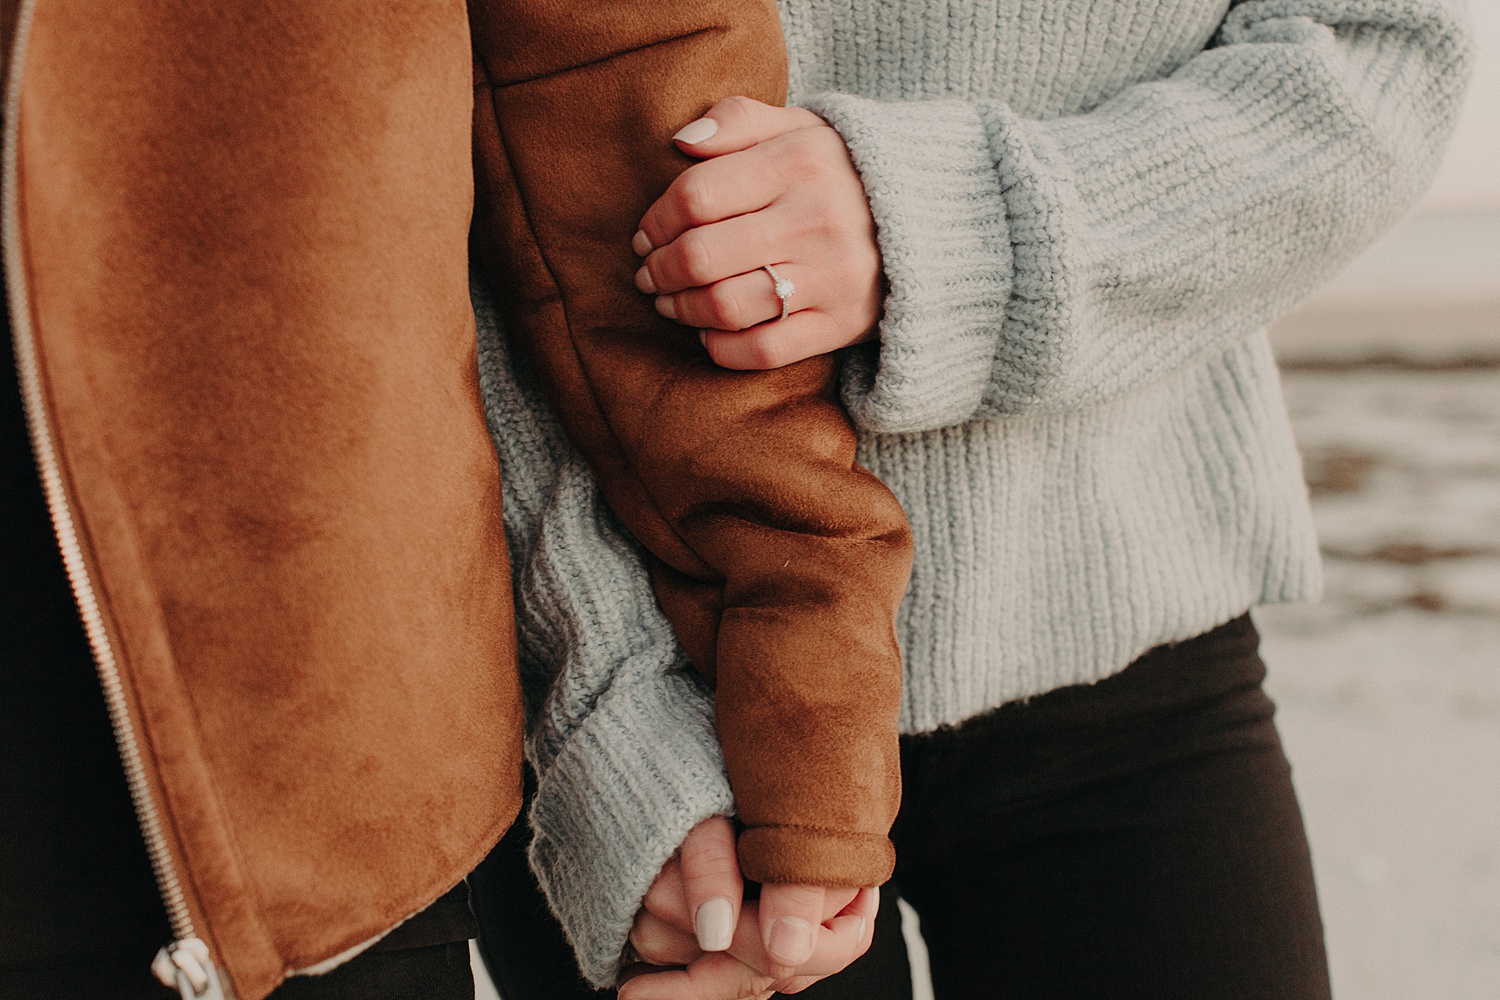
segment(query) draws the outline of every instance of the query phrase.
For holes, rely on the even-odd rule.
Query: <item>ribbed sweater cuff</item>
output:
[[[866,189],[888,285],[878,351],[850,351],[843,387],[845,402],[856,424],[864,430],[891,433],[934,429],[968,420],[979,406],[991,375],[999,330],[1011,289],[1012,254],[1002,194],[984,125],[971,105],[961,102],[890,103],[827,92],[805,101],[805,106],[828,121],[843,137]]]
[[[614,983],[629,930],[649,886],[694,825],[711,816],[732,814],[733,804],[714,727],[712,699],[695,678],[685,673],[665,673],[607,691],[541,774],[529,816],[534,832],[530,863],[576,954],[583,976],[601,988]]]

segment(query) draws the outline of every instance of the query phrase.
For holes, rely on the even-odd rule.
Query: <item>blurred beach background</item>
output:
[[[1326,597],[1318,604],[1258,611],[1272,695],[1309,829],[1337,1000],[1497,1000],[1500,996],[1500,0],[1468,0],[1479,47],[1478,69],[1460,125],[1435,186],[1406,220],[1272,331],[1293,423],[1303,454],[1326,562]],[[907,914],[919,1000],[931,998],[915,917]],[[477,1000],[496,1000],[486,980]]]
[[[1325,558],[1326,594],[1319,605],[1270,608],[1259,613],[1272,696],[1308,824],[1337,1000],[1493,1000],[1500,997],[1500,0],[1469,0],[1479,47],[1477,72],[1459,129],[1433,190],[1404,222],[1271,332],[1302,453]]]

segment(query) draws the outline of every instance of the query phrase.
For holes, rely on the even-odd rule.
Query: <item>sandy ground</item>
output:
[[[1285,373],[1287,397],[1305,458],[1327,564],[1327,594],[1320,606],[1267,609],[1260,614],[1272,692],[1306,816],[1324,910],[1336,996],[1342,1000],[1492,1000],[1500,995],[1500,366],[1421,371],[1389,366]]]

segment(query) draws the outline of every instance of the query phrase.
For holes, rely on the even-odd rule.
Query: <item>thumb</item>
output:
[[[700,949],[707,952],[728,950],[732,942],[743,895],[743,884],[736,853],[736,839],[732,824],[722,815],[704,820],[690,831],[681,848],[680,855],[686,901]]]
[[[762,945],[774,966],[768,971],[777,978],[789,977],[812,956],[823,916],[825,890],[818,886],[787,884],[768,884],[762,887],[759,910],[759,920]]]
[[[718,102],[702,117],[683,127],[673,138],[679,149],[691,156],[707,158],[740,151],[772,138],[804,128],[823,125],[822,119],[805,109],[772,106],[745,96],[733,96]]]

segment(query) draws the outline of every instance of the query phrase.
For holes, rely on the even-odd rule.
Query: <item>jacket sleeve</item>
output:
[[[530,379],[520,379],[490,293],[480,278],[472,288],[478,331],[480,389],[503,473],[505,530],[510,551],[527,728],[526,751],[538,779],[530,810],[532,868],[588,979],[600,987],[613,983],[629,929],[651,883],[694,825],[710,816],[733,814],[733,803],[714,727],[712,694],[690,665],[654,598],[642,558],[601,496],[594,478]]]
[[[1351,259],[1414,202],[1432,175],[1459,105],[1470,55],[1463,24],[1448,0],[1249,0],[1233,7],[1211,45],[1166,78],[1130,87],[1087,113],[1053,120],[1028,119],[1000,102],[879,102],[839,93],[818,94],[804,103],[840,130],[867,188],[890,286],[877,349],[853,355],[845,377],[844,397],[858,426],[880,432],[924,431],[980,417],[1087,406],[1131,390],[1263,326]]]
[[[693,332],[660,318],[632,284],[638,262],[628,245],[643,212],[689,162],[670,143],[671,134],[725,96],[742,93],[773,103],[784,99],[786,63],[778,16],[771,0],[667,0],[638,4],[582,0],[475,1],[470,6],[476,50],[476,252],[500,293],[516,343],[627,530],[649,551],[655,593],[696,669],[714,686],[719,739],[741,822],[740,857],[746,877],[762,881],[868,886],[888,879],[895,858],[887,835],[900,799],[897,736],[901,673],[894,621],[910,568],[911,534],[894,496],[855,462],[855,433],[837,398],[838,359],[821,358],[767,374],[730,373],[712,365]]]

